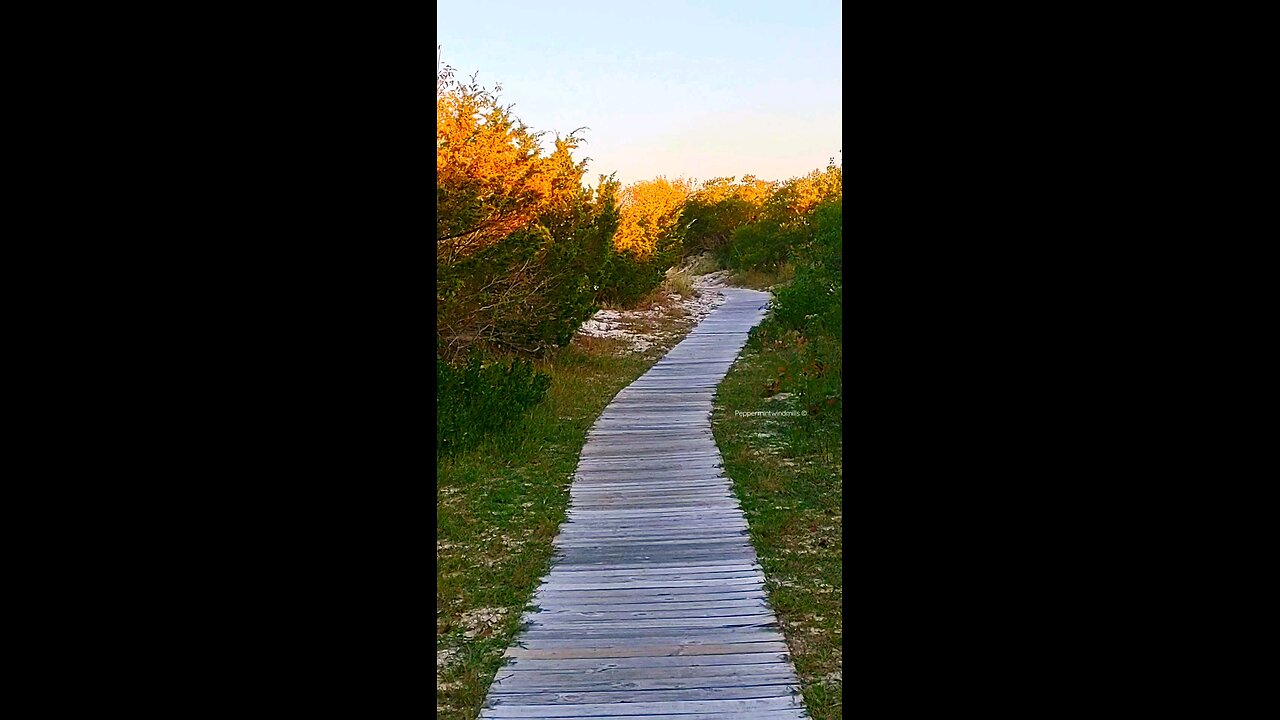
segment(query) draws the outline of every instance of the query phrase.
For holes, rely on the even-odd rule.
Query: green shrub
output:
[[[481,437],[508,426],[529,408],[541,401],[550,385],[550,376],[534,370],[532,363],[519,359],[501,359],[474,352],[465,361],[454,365],[437,356],[437,457],[473,446]]]
[[[601,302],[617,306],[632,306],[660,285],[670,264],[656,255],[647,259],[641,259],[629,252],[611,252],[603,267],[598,281],[599,291],[598,297]]]
[[[809,240],[808,228],[802,223],[794,223],[786,226],[768,220],[741,227],[733,233],[732,240],[718,251],[717,256],[724,265],[737,271],[757,270],[766,272],[774,270],[788,260],[794,248]]]
[[[797,250],[795,277],[789,284],[778,291],[773,318],[781,330],[796,330],[811,338],[828,335],[837,340],[841,339],[842,307],[842,213],[840,200],[820,205],[813,213],[813,239]]]
[[[445,345],[447,360],[456,361],[474,348],[536,357],[569,342],[577,330],[596,308],[597,296],[612,250],[612,239],[618,223],[614,197],[617,181],[602,176],[599,189],[581,188],[559,206],[539,216],[537,221],[466,257],[449,264],[437,263],[437,336]]]
[[[751,342],[757,347],[768,347],[781,362],[777,376],[766,389],[767,393],[788,392],[797,395],[802,408],[807,410],[807,420],[795,425],[796,431],[802,433],[838,432],[842,415],[842,212],[840,200],[833,200],[818,206],[812,214],[813,239],[795,249],[795,279],[777,291],[770,316],[752,332]]]

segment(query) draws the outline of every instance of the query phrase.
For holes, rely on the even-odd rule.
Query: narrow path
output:
[[[555,561],[532,601],[541,609],[525,616],[528,624],[505,654],[515,662],[499,669],[480,718],[640,718],[676,716],[681,720],[732,718],[736,720],[805,718],[796,675],[762,586],[763,576],[747,536],[747,522],[734,496],[710,428],[713,392],[746,342],[748,331],[763,319],[767,293],[725,287],[726,300],[651,369],[616,396],[589,432],[572,486],[568,517],[555,542]]]

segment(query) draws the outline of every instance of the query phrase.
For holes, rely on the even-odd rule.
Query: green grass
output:
[[[732,276],[731,284],[736,286],[759,290],[767,290],[771,287],[785,283],[794,277],[795,269],[792,263],[788,262],[775,269],[766,270],[756,269],[750,269],[738,272]]]
[[[538,363],[538,369],[551,374],[552,380],[546,399],[530,410],[517,426],[484,440],[477,448],[437,462],[437,715],[445,719],[474,720],[506,649],[517,631],[522,610],[549,566],[553,540],[568,504],[568,489],[587,430],[614,395],[645,371],[654,361],[656,353],[619,355],[620,341],[578,337],[555,358]]]
[[[802,349],[778,343],[765,347],[754,337],[718,389],[712,421],[714,436],[749,522],[751,540],[763,566],[770,603],[777,613],[801,682],[805,704],[814,720],[828,720],[842,717],[841,675],[842,669],[842,509],[842,446],[838,418],[813,418],[783,395],[771,395],[780,369],[804,366]],[[738,411],[800,412],[800,416],[739,416]]]

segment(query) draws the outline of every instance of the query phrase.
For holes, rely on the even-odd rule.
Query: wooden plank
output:
[[[769,677],[796,677],[789,663],[779,659],[768,663],[705,665],[687,665],[651,667],[612,667],[566,668],[546,667],[539,669],[517,668],[513,666],[506,666],[498,670],[494,682],[505,681],[515,684],[534,683],[544,679],[549,682],[575,683],[596,681],[602,684],[629,681],[694,681],[717,682],[722,679]],[[734,657],[730,656],[701,656],[716,658]],[[603,661],[588,661],[600,665]],[[557,661],[537,661],[545,663]],[[671,658],[656,658],[666,660]]]
[[[536,596],[529,601],[532,605],[546,609],[573,609],[581,605],[612,604],[618,606],[619,611],[629,610],[631,605],[649,605],[687,603],[698,601],[722,602],[748,600],[766,600],[764,588],[746,586],[746,588],[732,592],[700,592],[663,595],[641,592],[563,592],[552,595]]]
[[[714,627],[759,626],[776,623],[767,606],[747,609],[733,608],[723,614],[711,617],[692,617],[677,615],[673,617],[656,617],[625,612],[622,616],[604,617],[597,615],[540,612],[528,617],[528,628],[591,629],[639,629],[651,627]]]
[[[598,598],[605,601],[622,602],[657,602],[667,598],[675,599],[697,597],[718,597],[739,596],[754,597],[756,593],[762,592],[763,580],[751,580],[742,584],[710,583],[672,587],[611,587],[589,588],[567,588],[544,585],[534,591],[534,602],[544,605],[549,602],[586,602],[586,598]]]
[[[757,556],[750,547],[734,553],[712,553],[693,551],[641,555],[623,552],[605,553],[597,551],[588,551],[578,552],[574,547],[556,551],[555,563],[568,567],[601,567],[625,563],[637,565],[648,562],[657,565],[693,562],[756,562]]]
[[[515,643],[532,649],[579,648],[585,647],[604,648],[628,647],[679,646],[693,647],[728,644],[783,642],[783,638],[775,628],[763,626],[738,628],[704,628],[648,629],[644,631],[627,632],[623,629],[611,629],[603,631],[562,631],[544,628],[531,628],[523,630]]]
[[[723,524],[710,527],[693,532],[678,526],[653,528],[646,531],[635,528],[620,529],[617,533],[610,534],[595,527],[586,526],[563,532],[554,539],[557,544],[566,543],[593,543],[612,544],[622,550],[632,543],[663,540],[677,533],[689,539],[720,539],[746,542],[749,536],[749,528],[734,524]]]
[[[619,647],[532,649],[516,647],[508,648],[504,656],[518,658],[541,659],[618,658],[627,657],[669,657],[699,655],[722,655],[748,653],[783,652],[788,650],[784,642],[743,642],[711,645],[681,644],[651,645]]]
[[[726,666],[767,665],[781,663],[789,665],[790,659],[789,653],[785,652],[750,652],[706,655],[678,656],[645,656],[617,658],[553,659],[507,658],[508,663],[501,668],[500,672],[508,670],[515,671],[564,672],[589,671],[599,673],[647,668],[658,669],[674,675],[681,668],[693,669]]]
[[[587,521],[617,523],[625,522],[629,520],[634,523],[649,520],[663,520],[671,522],[705,516],[709,519],[714,518],[730,521],[742,521],[744,517],[735,497],[730,496],[725,499],[734,503],[734,507],[702,507],[693,504],[671,509],[631,508],[623,507],[597,510],[571,507],[566,510],[567,514],[575,511],[578,516],[571,522],[582,522]]]
[[[745,533],[735,532],[682,539],[661,539],[629,536],[621,534],[612,539],[598,538],[564,538],[558,544],[563,547],[595,548],[606,549],[611,547],[629,549],[634,548],[636,552],[642,552],[641,548],[646,549],[671,548],[677,546],[708,546],[725,545],[739,547],[745,540]]]
[[[742,534],[736,536],[739,545],[703,546],[675,545],[646,547],[621,545],[599,547],[555,546],[551,573],[572,569],[586,570],[608,568],[617,569],[621,568],[658,567],[684,565],[717,565],[758,564],[758,558],[749,543],[749,535]]]
[[[729,488],[708,482],[694,482],[658,486],[648,483],[630,486],[607,486],[570,494],[572,507],[580,508],[588,504],[630,506],[639,506],[644,503],[662,501],[687,509],[699,508],[703,509],[725,503],[738,504],[738,499]]]
[[[681,580],[710,579],[748,576],[748,574],[760,574],[761,568],[744,563],[717,567],[708,565],[705,570],[678,570],[665,568],[646,571],[630,570],[595,571],[564,570],[558,573],[553,572],[556,579],[582,582],[596,580],[674,579]],[[553,578],[547,577],[548,582]]]
[[[661,715],[699,713],[733,713],[766,710],[797,710],[802,709],[797,699],[792,696],[782,697],[761,697],[749,699],[739,699],[655,702],[627,702],[624,707],[610,703],[555,705],[546,704],[524,705],[502,705],[485,708],[481,717],[504,718],[594,718],[607,717],[606,713],[624,710],[631,715],[644,713]]]
[[[709,601],[701,603],[637,603],[615,608],[609,608],[610,603],[561,603],[554,606],[539,606],[538,610],[528,609],[521,615],[527,620],[548,615],[564,619],[571,618],[582,620],[619,621],[630,619],[691,618],[700,618],[759,615],[763,617],[773,617],[772,611],[765,600],[758,598]],[[593,605],[602,609],[584,609]]]
[[[731,550],[684,546],[671,546],[660,552],[649,550],[642,551],[621,547],[606,549],[557,548],[555,552],[557,557],[567,564],[607,564],[623,562],[664,562],[677,563],[683,561],[695,561],[701,563],[755,562],[757,558],[752,547],[743,539],[742,547]]]
[[[594,716],[602,720],[804,720],[806,717],[800,709],[740,712],[682,713],[675,717],[669,714],[640,714],[626,714],[626,704],[616,704],[622,714],[601,714]],[[482,709],[481,714],[477,717],[481,720],[489,720],[495,716],[484,714],[490,711]]]
[[[660,577],[635,579],[623,578],[610,578],[575,582],[552,575],[543,585],[547,592],[566,591],[588,591],[597,590],[604,591],[625,590],[629,591],[648,590],[668,590],[682,588],[696,588],[704,591],[739,586],[759,586],[765,581],[762,573],[757,572],[743,577],[709,578],[689,580],[673,580]]]
[[[581,513],[585,511],[630,510],[655,509],[662,508],[679,511],[695,508],[702,511],[719,510],[740,510],[741,506],[737,498],[722,492],[697,495],[692,497],[651,492],[640,496],[602,495],[592,498],[577,498],[569,505],[568,512]],[[724,518],[732,522],[737,522],[732,518]]]
[[[630,628],[637,620],[708,620],[724,618],[754,618],[764,621],[774,622],[775,615],[765,602],[761,601],[753,604],[728,607],[718,607],[666,610],[614,611],[583,611],[566,608],[548,609],[521,616],[524,622],[538,622],[549,625],[559,622],[579,622]]]
[[[645,588],[623,587],[600,589],[551,589],[534,595],[529,603],[544,608],[571,608],[576,605],[605,604],[629,605],[634,604],[668,604],[706,601],[723,602],[764,597],[764,582],[735,585]],[[628,611],[634,608],[619,608],[618,611]]]
[[[583,690],[497,693],[490,696],[489,707],[498,707],[530,705],[578,706],[586,704],[693,701],[774,698],[790,698],[799,692],[799,686],[793,683],[772,683],[763,685],[698,687],[694,688],[663,689]]]
[[[708,523],[690,525],[677,520],[664,523],[644,523],[638,520],[626,521],[619,523],[581,523],[577,520],[564,524],[558,537],[585,536],[592,534],[608,533],[612,528],[618,530],[614,537],[634,537],[638,534],[647,532],[658,533],[666,533],[668,537],[678,534],[692,533],[696,530],[707,530],[707,532],[740,533],[750,529],[744,520],[731,520],[723,519]]]
[[[688,647],[711,646],[732,643],[761,643],[784,642],[784,637],[776,630],[765,627],[743,628],[683,628],[650,629],[643,632],[628,632],[624,630],[589,631],[563,631],[541,628],[531,628],[523,631],[517,642],[530,649],[587,648],[593,649],[647,647],[662,645],[680,645]]]
[[[732,496],[733,492],[730,479],[722,475],[701,474],[680,478],[665,478],[646,476],[624,479],[603,480],[598,482],[584,480],[580,483],[575,482],[570,491],[571,497],[589,496],[595,494],[618,492],[628,493],[669,491],[686,493],[703,492],[717,492]]]
[[[585,612],[596,610],[615,612],[671,611],[722,608],[748,605],[765,599],[764,588],[747,588],[729,592],[676,594],[659,597],[641,593],[629,595],[617,592],[607,593],[566,593],[556,597],[531,598],[528,604],[547,611],[576,610],[580,608]]]
[[[722,572],[734,572],[746,570],[761,570],[759,563],[744,562],[740,563],[685,564],[681,565],[661,566],[623,567],[599,568],[559,568],[560,572],[583,577],[592,576],[624,575],[632,573],[639,574],[670,574],[693,573]]]
[[[660,474],[649,471],[635,471],[628,475],[613,473],[579,473],[570,489],[571,493],[598,491],[611,488],[661,488],[665,487],[684,488],[707,487],[731,491],[732,485],[730,480],[719,468],[713,471],[704,469],[681,474],[673,473]]]
[[[678,612],[654,611],[637,616],[625,612],[604,616],[576,613],[562,607],[563,612],[539,612],[521,616],[527,628],[559,629],[574,630],[578,629],[623,630],[662,627],[672,629],[686,628],[702,623],[712,626],[727,627],[776,626],[776,619],[768,606],[726,608],[722,610],[708,609]]]
[[[595,570],[564,569],[557,573],[557,577],[580,579],[615,578],[669,577],[673,579],[691,579],[707,576],[736,576],[740,574],[761,572],[760,565],[752,563],[653,568],[643,569]]]
[[[490,689],[490,696],[535,692],[561,693],[579,691],[642,691],[770,686],[775,685],[796,686],[799,682],[794,674],[786,671],[779,671],[768,674],[727,673],[721,675],[694,677],[619,678],[580,674],[570,675],[547,673],[498,673]]]

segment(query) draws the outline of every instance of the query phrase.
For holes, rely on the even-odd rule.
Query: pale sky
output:
[[[782,180],[825,167],[829,157],[841,162],[841,0],[743,0],[604,2],[513,0],[443,0],[436,5],[441,62],[456,68],[459,80],[478,72],[477,81],[489,89],[500,82],[502,104],[514,104],[513,113],[535,131],[568,133],[583,125],[586,142],[574,156],[591,158],[585,180],[594,186],[598,174],[615,172],[624,184],[661,175],[699,179],[750,174],[766,180]]]

